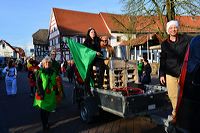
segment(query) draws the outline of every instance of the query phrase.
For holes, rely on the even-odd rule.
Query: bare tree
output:
[[[167,16],[168,21],[175,18],[173,17],[176,15],[190,15],[194,16],[196,15],[200,15],[200,4],[199,0],[121,0],[122,3],[124,7],[124,11],[130,14],[131,15],[157,15],[161,14],[165,16]]]
[[[161,32],[165,28],[164,25],[165,19],[168,19],[165,21],[169,21],[175,19],[175,16],[179,16],[184,15],[193,16],[200,15],[200,4],[199,0],[121,0],[122,3],[124,7],[124,12],[130,15],[141,16],[158,16],[158,18],[163,28],[161,29],[157,29],[160,34]],[[152,22],[155,22],[154,18],[152,20]],[[166,34],[167,33],[164,33],[164,37]],[[150,20],[152,17],[149,17]]]
[[[115,24],[116,24],[120,31],[123,31],[123,33],[126,33],[128,40],[132,39],[132,34],[136,32],[135,25],[136,21],[134,20],[136,20],[136,16],[128,15],[122,15],[124,16],[120,15],[116,16],[117,15],[112,15],[110,16],[112,20]]]

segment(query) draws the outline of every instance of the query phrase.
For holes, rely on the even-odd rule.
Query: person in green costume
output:
[[[58,90],[59,86],[58,88],[56,81],[57,76],[56,72],[52,67],[51,62],[51,58],[47,56],[42,61],[43,68],[42,68],[37,71],[36,78],[36,85],[37,87],[34,101],[33,106],[40,109],[40,114],[44,132],[48,131],[49,129],[48,119],[49,117],[50,112],[54,110],[56,107],[56,95],[57,95],[59,91]]]
[[[144,67],[143,58],[140,57],[139,61],[137,65],[138,71],[139,82],[141,83],[142,80],[143,68]]]

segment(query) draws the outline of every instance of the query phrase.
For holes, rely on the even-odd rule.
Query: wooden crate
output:
[[[127,76],[127,83],[134,82],[134,83],[138,83],[138,72],[137,65],[137,61],[134,60],[130,60],[126,62],[126,66]]]
[[[133,60],[126,61],[122,60],[111,60],[109,65],[110,67],[109,73],[110,79],[110,87],[111,89],[118,88],[122,88],[127,87],[127,83],[134,82],[134,83],[138,83],[138,75],[137,66],[137,62]]]

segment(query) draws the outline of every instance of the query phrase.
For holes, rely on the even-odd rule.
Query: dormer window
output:
[[[2,48],[5,49],[5,44],[2,44]]]
[[[54,33],[57,29],[55,26],[53,29],[53,31]]]
[[[121,37],[119,36],[117,36],[117,42],[121,42]]]

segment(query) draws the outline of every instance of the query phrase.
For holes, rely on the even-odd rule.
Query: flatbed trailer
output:
[[[141,115],[148,114],[152,112],[157,111],[162,109],[167,105],[168,99],[166,93],[166,88],[161,86],[150,85],[146,85],[145,87],[146,91],[140,94],[132,94],[128,96],[124,96],[123,93],[123,92],[110,91],[112,90],[95,89],[93,90],[94,98],[96,98],[99,107],[106,111],[114,114],[124,118],[133,116],[137,115]]]
[[[96,72],[94,72],[96,76],[94,79],[94,86],[91,90],[92,96],[86,94],[83,86],[76,85],[74,92],[74,96],[80,108],[80,117],[83,122],[89,123],[93,121],[98,114],[99,116],[99,110],[103,110],[119,116],[125,118],[134,116],[139,115],[149,115],[158,111],[169,108],[169,99],[168,99],[166,87],[157,85],[144,85],[137,83],[137,61],[111,60],[109,64],[109,76],[105,74],[106,79],[105,80],[104,88],[98,88],[98,79],[99,75],[98,72],[98,68],[95,68]]]

